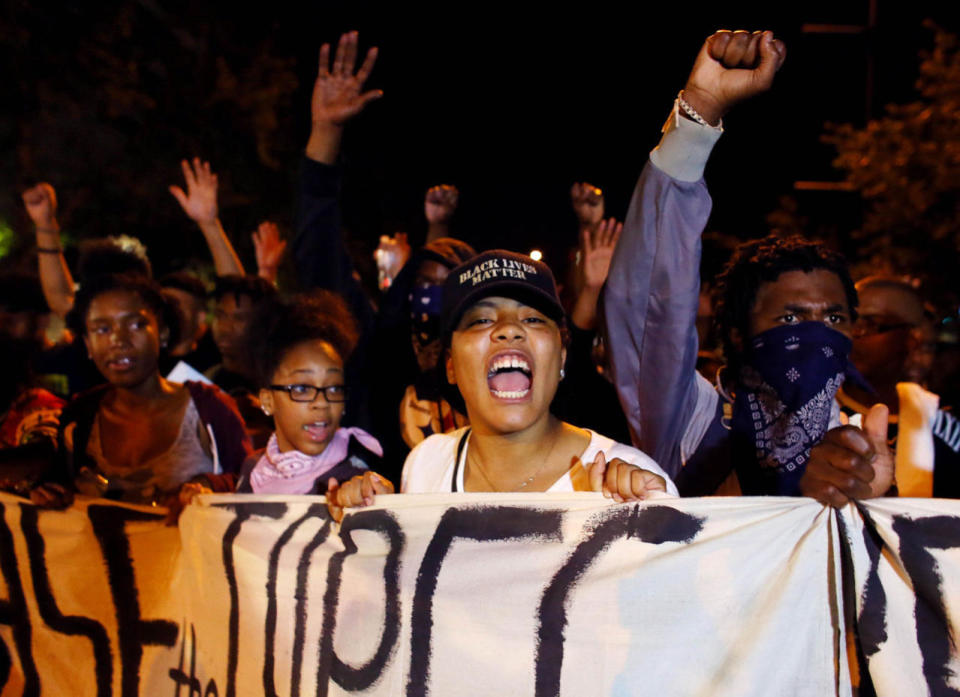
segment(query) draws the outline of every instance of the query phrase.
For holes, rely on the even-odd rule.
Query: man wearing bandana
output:
[[[720,32],[708,37],[635,191],[605,289],[604,310],[614,380],[637,447],[649,453],[674,478],[684,496],[738,491],[752,495],[807,495],[837,507],[852,499],[885,494],[892,484],[893,459],[885,441],[887,408],[878,404],[866,417],[863,429],[841,425],[835,394],[845,379],[858,379],[848,360],[851,344],[849,336],[856,313],[856,293],[842,259],[822,247],[799,238],[759,240],[741,245],[722,276],[718,320],[729,364],[714,387],[695,371],[698,343],[695,323],[699,297],[700,237],[712,205],[703,180],[703,168],[722,130],[721,117],[736,103],[767,90],[785,57],[785,47],[768,32]]]

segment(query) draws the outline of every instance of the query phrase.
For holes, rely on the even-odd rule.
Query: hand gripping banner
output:
[[[209,496],[185,511],[178,528],[164,526],[157,510],[86,500],[63,512],[41,510],[16,497],[0,495],[0,678],[3,695],[165,695],[189,697],[252,695],[651,695],[960,695],[956,629],[960,586],[960,504],[939,500],[883,499],[836,512],[804,499],[758,498],[661,499],[641,504],[611,505],[597,494],[380,496],[375,507],[353,511],[339,526],[328,518],[322,497]]]

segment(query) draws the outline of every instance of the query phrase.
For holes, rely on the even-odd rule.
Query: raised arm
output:
[[[279,266],[288,243],[280,237],[279,227],[275,223],[268,221],[260,222],[257,230],[251,235],[254,246],[258,269],[258,275],[272,284],[276,285]]]
[[[428,230],[426,238],[427,244],[437,239],[450,236],[449,230],[450,222],[456,210],[459,199],[459,191],[455,186],[444,184],[432,187],[426,193],[424,204],[425,216],[428,222]]]
[[[60,236],[60,227],[56,217],[57,209],[57,202],[55,190],[49,183],[43,182],[23,192],[22,198],[27,211],[35,227],[38,257],[38,273],[44,295],[50,310],[61,317],[65,317],[73,306],[74,300],[74,282],[63,254]]]
[[[595,330],[596,324],[597,306],[603,286],[607,279],[614,252],[624,225],[611,218],[605,222],[600,222],[593,226],[581,226],[580,235],[581,241],[578,260],[579,291],[570,318],[572,323],[582,330]]]
[[[221,224],[218,214],[218,204],[217,200],[218,178],[212,171],[209,163],[194,157],[192,163],[185,160],[180,162],[187,187],[186,193],[180,186],[169,186],[170,192],[176,199],[188,217],[196,223],[201,230],[212,256],[217,275],[244,275],[245,271]]]
[[[768,89],[784,58],[786,49],[770,33],[718,32],[704,41],[681,97],[702,123],[686,112],[678,99],[658,147],[653,151],[634,192],[621,238],[613,258],[604,296],[607,348],[619,397],[631,429],[634,443],[657,461],[673,477],[698,444],[716,411],[717,397],[710,387],[700,382],[695,368],[698,340],[695,324],[699,290],[700,236],[709,217],[711,201],[702,177],[705,164],[720,133],[720,119],[735,103]]]
[[[311,129],[301,173],[295,236],[291,245],[301,285],[307,288],[319,287],[341,293],[346,298],[362,327],[369,328],[373,321],[372,307],[354,274],[353,265],[342,238],[339,203],[340,173],[336,165],[344,126],[350,118],[361,112],[366,104],[382,95],[379,90],[363,92],[363,85],[373,68],[378,53],[375,47],[369,50],[359,70],[355,72],[358,38],[356,31],[341,35],[332,67],[330,64],[330,45],[324,44],[321,49],[319,67],[311,102]]]

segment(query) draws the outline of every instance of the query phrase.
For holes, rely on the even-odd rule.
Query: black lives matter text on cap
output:
[[[485,282],[508,279],[519,280],[527,280],[528,275],[538,275],[538,269],[532,264],[517,259],[504,257],[493,257],[479,263],[471,264],[466,268],[458,273],[458,282],[461,286],[466,285],[473,287]]]

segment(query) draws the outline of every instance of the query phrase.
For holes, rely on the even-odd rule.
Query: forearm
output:
[[[312,126],[305,153],[308,158],[317,162],[332,166],[336,163],[342,138],[343,127],[332,123],[316,123]]]
[[[38,227],[36,233],[38,256],[38,272],[44,296],[51,311],[61,317],[65,317],[74,305],[74,282],[63,253],[58,226],[55,222],[52,226],[42,229]]]
[[[197,222],[200,228],[214,261],[215,271],[218,276],[233,275],[245,275],[245,270],[233,246],[229,240],[218,218],[211,221]]]
[[[592,330],[596,328],[597,308],[598,302],[600,298],[602,287],[584,286],[577,298],[570,316],[571,323],[577,327],[584,330]]]
[[[446,222],[430,222],[428,225],[428,229],[426,238],[426,242],[428,243],[440,238],[449,237],[449,224]]]
[[[677,122],[673,114],[659,146],[654,150],[634,192],[622,234],[612,262],[604,294],[604,317],[607,329],[607,348],[617,390],[636,444],[672,473],[679,465],[680,442],[696,405],[696,369],[697,337],[695,324],[699,287],[700,236],[710,214],[711,200],[702,179],[703,167],[719,134],[689,122]]]

